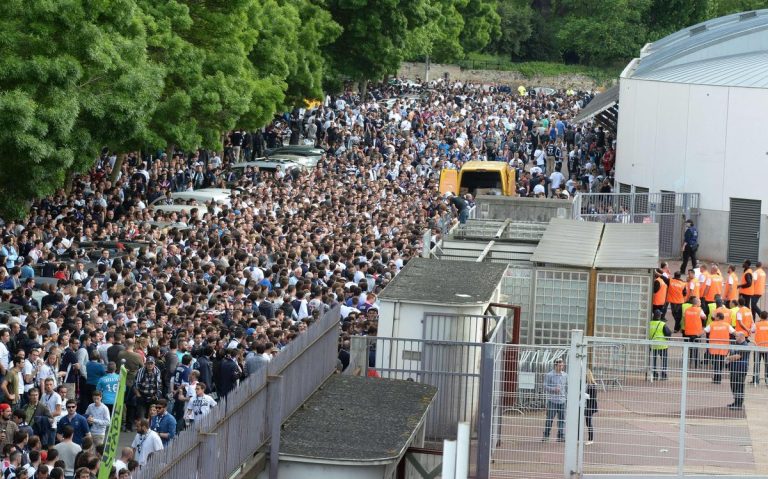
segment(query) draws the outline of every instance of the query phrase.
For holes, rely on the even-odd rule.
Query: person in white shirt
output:
[[[87,408],[85,413],[95,445],[97,446],[104,443],[106,431],[110,423],[110,413],[108,408],[102,401],[102,393],[97,390],[92,393],[93,402]]]
[[[114,463],[114,467],[118,473],[123,469],[127,469],[127,465],[134,457],[134,450],[130,447],[125,447],[121,449],[121,454],[120,458],[116,459]]]
[[[9,356],[9,351],[7,347],[10,337],[10,330],[6,328],[0,330],[0,374],[5,375],[10,365],[9,364],[10,357]]]
[[[209,395],[205,394],[206,388],[206,384],[202,382],[197,382],[195,385],[195,394],[193,398],[188,401],[184,417],[189,422],[197,421],[201,419],[210,412],[212,408],[216,405],[216,401]]]
[[[135,457],[140,466],[145,466],[150,455],[155,452],[163,449],[162,441],[159,435],[154,431],[149,428],[149,421],[146,419],[140,419],[137,424],[137,433],[131,445],[134,451]]]
[[[552,172],[549,178],[551,184],[550,188],[552,192],[553,191],[561,188],[561,185],[565,182],[565,178],[559,169],[553,172]]]

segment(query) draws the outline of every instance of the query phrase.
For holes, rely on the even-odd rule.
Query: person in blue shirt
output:
[[[21,271],[20,280],[30,278],[34,278],[35,274],[34,270],[31,264],[33,260],[31,257],[27,256],[24,260],[23,265],[20,270]]]
[[[177,425],[176,419],[171,415],[167,413],[167,400],[162,398],[154,402],[155,414],[151,421],[151,429],[159,435],[163,443],[163,447],[167,447],[171,440],[175,437]]]
[[[101,401],[107,406],[111,414],[115,402],[118,390],[120,378],[119,374],[116,373],[116,364],[113,362],[109,362],[107,366],[106,374],[99,379],[95,388],[102,393],[103,400]]]
[[[695,269],[697,265],[696,253],[698,249],[698,232],[694,225],[693,221],[687,219],[686,224],[686,229],[684,235],[683,254],[681,266],[681,274],[685,274],[687,271],[687,267],[689,259],[693,262],[691,268]]]
[[[62,431],[64,427],[68,425],[74,429],[73,442],[82,446],[82,442],[85,437],[90,436],[90,429],[86,418],[76,412],[77,402],[71,399],[66,402],[67,415],[60,419],[57,425],[57,430]],[[63,438],[62,434],[57,433],[57,440],[61,441]]]

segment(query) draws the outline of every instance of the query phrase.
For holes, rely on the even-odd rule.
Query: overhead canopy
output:
[[[604,224],[600,222],[579,221],[553,218],[532,256],[530,260],[537,263],[599,269],[652,269],[658,267],[659,257],[659,225],[654,223],[646,224]]]
[[[594,260],[594,268],[625,268],[652,269],[658,267],[659,261],[659,225],[655,223],[649,224],[605,224],[600,245]]]
[[[546,230],[531,258],[532,262],[591,268],[599,245],[603,229],[603,223],[552,218]]]
[[[598,123],[611,130],[616,132],[618,117],[619,85],[618,83],[594,98],[581,110],[574,120],[576,123],[592,119]]]

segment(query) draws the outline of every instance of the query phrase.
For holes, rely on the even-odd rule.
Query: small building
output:
[[[282,479],[388,479],[396,477],[397,467],[409,447],[423,447],[424,421],[437,392],[436,387],[411,381],[373,379],[361,377],[336,375],[332,377],[292,416],[284,423],[281,435],[278,475]],[[268,478],[268,468],[259,477]]]
[[[413,258],[386,287],[379,296],[380,305],[378,335],[387,337],[452,341],[481,342],[484,332],[478,319],[485,315],[490,304],[499,301],[500,285],[506,266],[502,264],[464,261],[442,261],[435,259]],[[426,313],[443,313],[448,316],[460,316],[465,318],[457,321],[445,321],[438,318],[425,318]]]

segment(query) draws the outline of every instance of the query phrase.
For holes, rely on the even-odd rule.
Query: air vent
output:
[[[751,12],[746,12],[739,15],[739,21],[744,21],[753,18],[757,17],[757,11],[749,11]]]
[[[691,36],[699,34],[707,30],[707,26],[705,25],[701,25],[691,29],[689,32]]]

